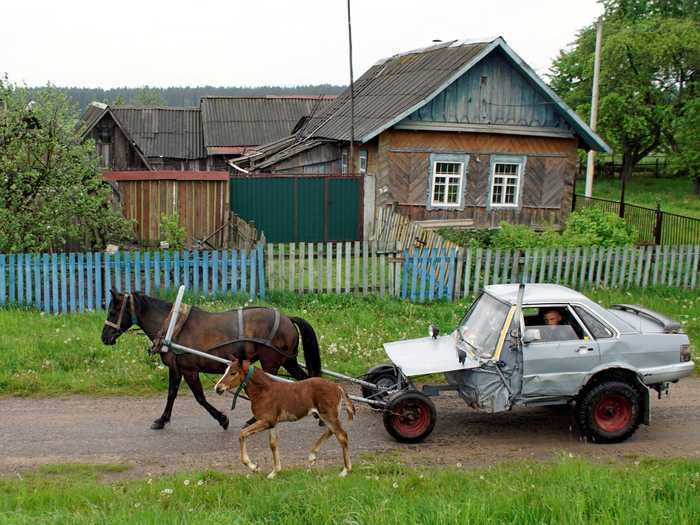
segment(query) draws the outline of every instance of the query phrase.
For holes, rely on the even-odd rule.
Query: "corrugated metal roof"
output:
[[[205,158],[207,156],[203,141],[201,121],[199,108],[136,107],[115,107],[110,109],[114,115],[143,152],[146,157],[163,157],[168,158],[191,159]]]
[[[369,135],[393,119],[424,100],[448,81],[458,71],[468,64],[489,46],[490,42],[469,43],[454,41],[450,41],[426,48],[400,54],[378,61],[354,83],[355,115],[354,119],[356,140]],[[343,140],[350,140],[350,93],[348,88],[327,109],[324,114],[311,120],[307,128],[307,132],[312,132],[313,136]]]
[[[204,142],[206,147],[227,146],[255,146],[269,143],[289,135],[301,118],[322,111],[333,99],[329,97],[284,97],[266,96],[264,97],[202,97],[200,103],[204,133]]]

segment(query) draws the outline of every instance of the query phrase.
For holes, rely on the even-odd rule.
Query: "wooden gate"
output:
[[[230,182],[230,201],[232,211],[248,222],[253,222],[259,233],[263,231],[268,242],[319,242],[360,240],[363,233],[363,192],[362,177],[331,175],[302,175],[256,174],[243,176],[233,175]]]

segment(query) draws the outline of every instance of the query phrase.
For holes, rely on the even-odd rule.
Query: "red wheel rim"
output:
[[[600,400],[595,408],[594,416],[596,425],[605,432],[614,433],[623,430],[630,422],[632,418],[632,404],[629,399],[621,395],[609,395]]]
[[[430,410],[426,403],[419,400],[411,399],[398,402],[393,411],[392,425],[398,433],[407,438],[412,438],[417,437],[427,430],[430,424]]]

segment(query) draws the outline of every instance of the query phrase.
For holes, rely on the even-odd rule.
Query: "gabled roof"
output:
[[[197,159],[206,157],[203,142],[201,121],[199,109],[195,107],[186,108],[160,107],[116,107],[111,110],[147,157],[160,157],[180,159]]]
[[[332,101],[332,97],[292,96],[250,96],[248,97],[202,97],[200,103],[205,147],[213,153],[215,147],[234,147],[255,146],[275,141],[291,134],[300,119],[322,111]]]
[[[488,55],[497,49],[501,49],[512,65],[534,84],[555,106],[587,147],[600,151],[611,151],[607,144],[586,125],[576,113],[563,102],[521,58],[508,46],[503,38],[499,37],[489,41],[452,41],[395,55],[377,62],[354,83],[355,140],[365,142],[398,123],[429,102]],[[350,140],[350,93],[348,88],[324,112],[309,122],[306,128],[306,135],[345,141]]]

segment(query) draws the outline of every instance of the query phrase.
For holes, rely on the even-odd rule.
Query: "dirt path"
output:
[[[241,402],[232,416],[229,431],[223,431],[187,393],[176,400],[172,423],[161,431],[149,430],[150,423],[162,411],[164,396],[140,398],[75,396],[45,399],[0,398],[0,473],[8,474],[16,470],[44,464],[69,463],[116,463],[132,465],[132,475],[188,469],[209,468],[242,471],[238,459],[237,431],[250,414],[246,401]],[[545,409],[520,409],[496,415],[478,413],[467,408],[458,398],[446,397],[437,398],[438,422],[432,435],[421,445],[401,445],[393,441],[384,429],[380,415],[364,407],[358,407],[358,418],[347,426],[353,455],[357,464],[368,454],[397,454],[405,461],[426,464],[448,464],[481,465],[526,458],[547,459],[564,452],[599,460],[633,460],[640,457],[677,457],[700,458],[700,378],[690,378],[673,387],[670,398],[653,401],[652,426],[643,426],[630,441],[616,445],[593,445],[581,441],[568,414]],[[310,447],[321,432],[314,419],[308,418],[302,422],[280,426],[280,449],[284,465],[302,465]],[[250,440],[250,457],[267,467],[271,460],[266,436],[256,436]],[[322,450],[321,463],[340,463],[339,446],[330,440]],[[210,395],[210,399],[220,410],[226,410],[231,399]]]

